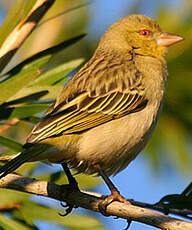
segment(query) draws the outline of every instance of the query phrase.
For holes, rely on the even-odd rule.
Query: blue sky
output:
[[[125,197],[149,203],[157,202],[163,196],[170,193],[180,193],[187,185],[190,181],[190,178],[185,178],[172,168],[163,166],[161,171],[157,173],[153,171],[151,166],[142,153],[122,172],[112,178],[113,181]],[[108,26],[121,17],[128,14],[129,10],[136,1],[132,0],[97,0],[89,6],[91,18],[89,25],[90,37],[91,38],[98,41],[99,37],[104,33]],[[178,7],[181,0],[163,0],[159,1],[149,0],[137,1],[140,5],[140,13],[155,17],[155,10],[158,5],[165,3],[169,7]],[[122,229],[126,227],[126,221],[124,220],[104,217],[99,214],[97,216],[102,220],[107,229],[116,230]],[[133,222],[129,230],[149,230],[154,228]],[[39,230],[56,229],[65,229],[60,227],[56,228],[54,225],[46,224],[42,222],[38,222]],[[109,194],[109,192],[105,185],[101,185],[95,190],[103,194]],[[0,22],[1,22],[6,13],[0,11]]]

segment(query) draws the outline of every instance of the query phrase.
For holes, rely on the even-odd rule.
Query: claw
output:
[[[125,229],[123,230],[128,230],[132,222],[132,220],[127,219],[127,225]]]
[[[101,213],[105,216],[109,216],[109,213],[108,215],[106,211],[108,204],[109,206],[112,202],[117,201],[121,202],[122,203],[126,203],[130,205],[130,202],[123,197],[117,190],[113,190],[111,194],[112,195],[110,195],[103,200],[100,201],[98,205],[98,208]]]
[[[72,212],[73,208],[77,208],[77,206],[75,205],[70,204],[67,202],[66,201],[64,205],[61,201],[61,206],[65,208],[66,208],[65,213],[63,214],[59,213],[59,215],[63,217],[66,216]],[[66,192],[66,188],[67,190],[67,194],[69,194],[76,190],[76,191],[80,191],[77,185],[74,186],[70,184],[63,184],[65,185],[61,185],[61,189]]]
[[[60,204],[63,208],[66,208],[70,205],[66,203],[65,205],[62,201]]]
[[[77,182],[71,173],[66,163],[63,163],[61,164],[64,170],[69,182],[69,184],[67,184],[61,185],[61,192],[65,192],[65,194],[67,190],[67,192],[66,197],[69,193],[70,194],[75,191],[80,191],[79,186],[78,188],[78,184]],[[61,206],[65,208],[66,208],[65,213],[63,214],[59,213],[59,215],[63,217],[66,216],[72,212],[73,208],[77,208],[77,206],[73,204],[71,204],[67,202],[64,202],[67,204],[63,204],[61,201]]]
[[[75,206],[67,203],[65,205],[62,203],[61,202],[61,206],[66,208],[68,209],[66,209],[64,214],[58,213],[60,216],[64,217],[71,213],[73,208],[75,208]]]
[[[107,206],[111,203],[106,203],[105,200],[103,200],[99,202],[98,207],[98,208],[102,215],[106,216],[110,216],[111,215],[107,214],[106,210]]]

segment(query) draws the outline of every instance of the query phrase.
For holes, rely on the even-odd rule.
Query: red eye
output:
[[[145,29],[140,31],[140,35],[145,36],[145,37],[149,36],[150,32],[151,31]]]

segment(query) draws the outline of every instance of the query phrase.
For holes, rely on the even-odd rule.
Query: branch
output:
[[[23,21],[18,24],[15,28],[9,35],[2,45],[0,49],[0,73],[4,68],[9,62],[18,49],[19,48],[34,29],[40,20],[52,5],[55,1],[56,0],[37,0],[37,1],[31,10]]]
[[[89,194],[87,192],[79,191],[69,192],[68,187],[58,185],[51,182],[41,181],[32,178],[22,177],[14,174],[10,174],[0,180],[0,188],[4,188],[16,190],[42,196],[48,197],[80,207],[94,211],[99,212],[98,206],[99,200],[103,199],[101,195]],[[171,230],[175,230],[192,229],[192,223],[185,221],[180,220],[166,215],[163,215],[149,209],[145,208],[138,207],[133,205],[129,205],[115,201],[107,207],[106,214],[122,218],[139,222],[156,227],[162,229]]]
[[[161,203],[151,204],[146,203],[142,202],[138,202],[138,201],[131,200],[131,203],[134,205],[145,208],[149,208],[154,210],[159,211],[163,213],[170,214],[174,214],[187,219],[192,220],[192,217],[190,217],[192,214],[192,210],[186,209],[188,208],[183,209],[169,208],[166,210],[166,207],[162,206]]]

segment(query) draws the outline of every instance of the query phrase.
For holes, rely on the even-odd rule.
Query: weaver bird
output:
[[[47,112],[39,123],[34,128],[27,139],[26,143],[23,147],[25,150],[12,160],[0,168],[1,178],[12,172],[25,162],[32,161],[47,160],[53,163],[61,163],[68,178],[71,187],[78,188],[76,181],[70,172],[68,165],[76,170],[80,173],[101,175],[111,191],[111,195],[100,203],[100,209],[104,210],[109,203],[115,200],[126,202],[109,178],[110,175],[115,175],[126,167],[138,154],[143,149],[150,138],[159,117],[162,107],[166,85],[167,77],[167,70],[165,58],[168,47],[183,40],[183,38],[174,34],[163,32],[157,23],[151,18],[141,15],[130,15],[119,20],[110,27],[101,39],[97,48],[91,59],[81,68],[64,88],[54,105]]]

